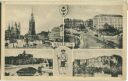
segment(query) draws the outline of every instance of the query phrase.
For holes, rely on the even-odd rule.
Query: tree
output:
[[[101,33],[103,35],[107,35],[112,36],[117,35],[121,33],[121,31],[120,31],[112,26],[113,25],[109,25],[108,23],[105,23],[103,27],[103,29],[99,29],[99,33]]]

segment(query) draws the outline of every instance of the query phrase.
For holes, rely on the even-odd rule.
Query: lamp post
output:
[[[64,20],[66,16],[67,15],[69,10],[68,5],[62,5],[59,10],[61,15],[62,15],[63,21],[63,26],[62,24],[63,28],[62,26],[62,33],[60,30],[60,36],[62,36],[63,42],[63,46],[64,44]]]

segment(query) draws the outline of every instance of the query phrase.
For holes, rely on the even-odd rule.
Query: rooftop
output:
[[[106,16],[117,17],[124,17],[122,15],[112,14],[100,14],[95,16],[96,17],[102,16]]]

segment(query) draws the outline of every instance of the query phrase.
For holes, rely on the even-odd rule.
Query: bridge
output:
[[[10,73],[10,75],[15,76],[17,76],[17,71],[24,68],[32,67],[36,69],[37,70],[39,69],[37,68],[43,65],[39,64],[32,64],[30,65],[20,65],[14,66],[14,65],[7,67],[5,67],[5,71],[6,73]],[[46,68],[44,69],[43,70],[43,71],[52,72],[52,69]]]

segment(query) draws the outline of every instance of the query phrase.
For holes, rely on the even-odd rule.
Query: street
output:
[[[88,31],[87,33],[81,32],[80,39],[80,48],[114,48],[118,46],[117,44],[113,43],[111,43],[111,42],[104,39],[99,36],[95,36],[94,33],[94,31],[90,31],[92,30]]]

